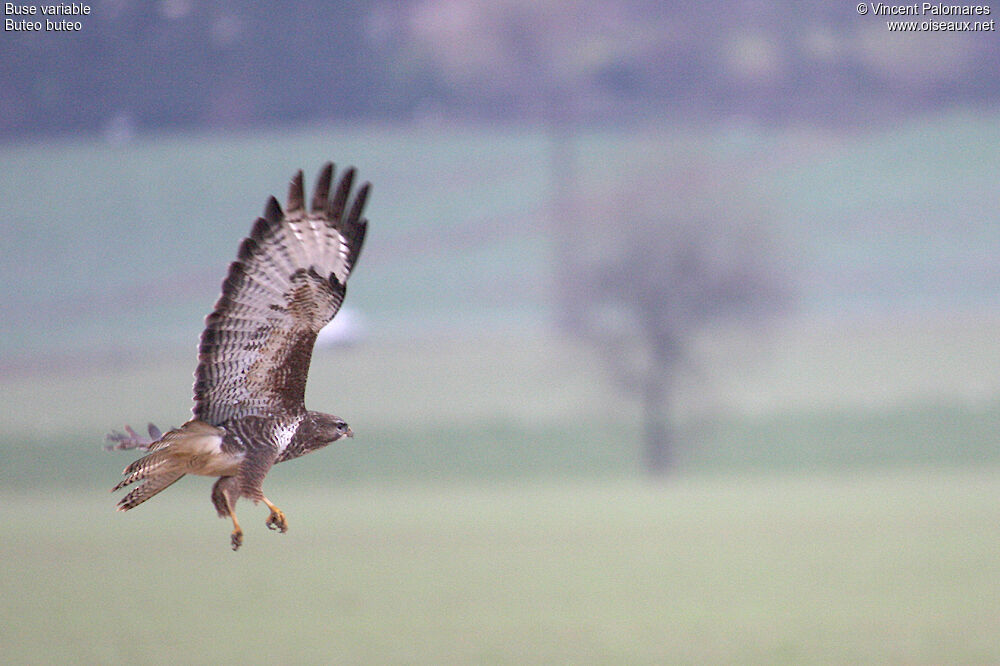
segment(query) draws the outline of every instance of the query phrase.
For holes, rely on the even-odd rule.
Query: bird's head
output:
[[[345,437],[353,437],[353,432],[349,425],[342,419],[334,415],[317,412],[310,412],[309,414],[311,423],[308,429],[310,438],[318,444],[326,445]]]

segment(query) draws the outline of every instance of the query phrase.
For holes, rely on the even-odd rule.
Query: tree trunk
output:
[[[554,294],[557,330],[565,334],[576,334],[582,323],[583,317],[581,308],[586,299],[579,293],[579,268],[575,262],[579,254],[576,240],[579,234],[576,210],[576,159],[573,142],[573,118],[570,95],[562,93],[555,84],[551,84],[547,112],[548,130],[550,139],[551,235],[554,270]]]
[[[666,382],[654,380],[648,383],[643,392],[643,417],[644,462],[648,475],[655,477],[665,476],[672,469],[674,452],[670,427],[668,423],[667,394]]]

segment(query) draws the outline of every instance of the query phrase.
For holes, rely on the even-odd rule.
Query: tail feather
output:
[[[122,471],[124,478],[111,490],[114,492],[136,482],[147,478],[157,473],[161,467],[170,462],[171,456],[169,449],[157,451],[147,455],[133,462]]]
[[[171,469],[147,478],[144,483],[132,489],[117,505],[117,511],[126,511],[139,505],[165,489],[184,476],[184,472],[175,469]]]
[[[123,470],[124,478],[111,490],[114,492],[139,481],[144,482],[131,490],[118,504],[118,511],[125,511],[135,507],[170,486],[185,474],[183,467],[174,460],[169,449],[161,449],[136,460]]]
[[[193,420],[162,435],[154,426],[150,426],[150,435],[154,440],[145,445],[149,453],[128,465],[123,472],[124,478],[112,489],[112,493],[134,483],[142,482],[130,491],[118,504],[118,511],[125,511],[135,507],[170,486],[188,472],[199,474],[215,473],[217,468],[191,464],[196,460],[200,460],[217,454],[225,431],[203,422]],[[225,467],[217,469],[227,471]]]

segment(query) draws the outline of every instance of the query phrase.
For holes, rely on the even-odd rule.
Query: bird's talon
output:
[[[242,544],[243,538],[243,533],[240,531],[234,531],[231,535],[232,550],[237,551]]]
[[[275,511],[270,514],[266,522],[266,526],[270,529],[279,531],[282,533],[286,533],[288,528],[286,519],[283,513],[279,511]]]

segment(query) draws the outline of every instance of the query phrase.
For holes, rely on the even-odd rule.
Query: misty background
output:
[[[1000,459],[1000,46],[996,32],[896,32],[854,3],[741,0],[736,2],[451,0],[263,3],[95,0],[77,32],[5,32],[0,40],[0,229],[0,492],[59,526],[69,522],[48,494],[81,496],[103,544],[127,529],[136,543],[165,523],[167,556],[190,540],[207,551],[225,540],[207,505],[207,487],[190,478],[126,520],[93,515],[128,457],[101,451],[105,433],[125,425],[170,427],[188,420],[197,338],[239,244],[271,193],[283,200],[289,177],[301,167],[308,189],[326,159],[373,183],[368,238],[335,329],[314,354],[306,405],[345,417],[358,437],[269,475],[271,493],[306,493],[290,522],[320,504],[356,554],[359,587],[334,590],[348,661],[545,660],[706,661],[990,661],[1000,653],[986,592],[996,590],[997,466]],[[466,566],[468,539],[477,544],[481,508],[504,544],[473,555],[518,572],[548,561],[553,571],[495,587]],[[100,553],[96,540],[38,537],[27,513],[6,517],[17,527],[6,561],[34,560],[41,551]],[[680,590],[670,582],[601,587],[603,552],[653,576],[705,563],[691,578],[713,587]],[[118,659],[137,655],[84,623],[76,629],[85,648],[57,643],[62,658]],[[386,571],[409,568],[413,533],[430,549],[401,592],[382,587]],[[866,614],[855,612],[870,583],[898,565],[904,573]],[[824,570],[811,547],[768,541],[773,520],[831,555]],[[862,557],[889,525],[898,527],[910,561],[884,549]],[[6,620],[32,634],[46,617],[8,603]],[[363,558],[384,556],[364,535],[388,533],[385,571],[368,571]],[[747,597],[724,572],[736,567],[768,591]],[[727,535],[754,524],[744,543],[762,558],[749,565]],[[390,626],[422,648],[379,651]],[[842,547],[861,570],[817,583],[817,570],[840,571]],[[566,552],[529,548],[552,530],[566,538]],[[306,641],[316,651],[271,655],[324,661],[327,646]],[[292,613],[293,597],[272,590],[264,600]],[[995,20],[994,6],[986,16],[916,16],[914,20]],[[184,527],[171,494],[202,522]],[[487,635],[456,652],[452,636]],[[649,588],[676,602],[644,605]],[[332,527],[329,552],[348,559]],[[701,553],[679,562],[679,542]],[[798,595],[812,583],[833,594]],[[454,570],[466,596],[451,597]],[[726,649],[704,636],[722,631]],[[248,534],[254,548],[270,535]]]
[[[573,355],[572,364],[602,364],[607,391],[591,397],[612,422],[639,408],[645,445],[647,466],[665,469],[676,462],[677,439],[712,438],[710,423],[744,412],[785,412],[805,395],[822,394],[820,411],[849,403],[873,411],[943,396],[953,406],[991,402],[998,384],[974,332],[994,325],[1000,285],[995,166],[1000,60],[995,32],[890,34],[883,18],[828,3],[741,2],[698,4],[662,2],[493,3],[468,1],[293,3],[283,8],[170,0],[95,3],[77,33],[6,33],[1,48],[6,85],[0,91],[0,135],[5,138],[3,308],[0,369],[18,386],[109,365],[122,367],[192,349],[227,262],[268,193],[281,193],[292,170],[314,171],[327,158],[356,165],[377,187],[370,211],[374,231],[348,302],[352,340],[445,345],[447,340],[493,339],[498,347],[542,338]],[[955,328],[970,337],[967,366],[941,359]],[[520,403],[560,402],[513,385],[481,387],[480,394],[517,393]],[[34,424],[31,403],[8,427],[47,439]],[[858,358],[803,370],[820,350]],[[685,419],[704,422],[681,435],[655,425]],[[448,422],[447,411],[429,399],[425,410]],[[876,340],[893,326],[915,335]],[[888,356],[901,356],[896,367],[871,370]],[[835,353],[816,334],[840,340]],[[787,344],[805,345],[793,359]],[[510,419],[527,428],[529,414]]]

